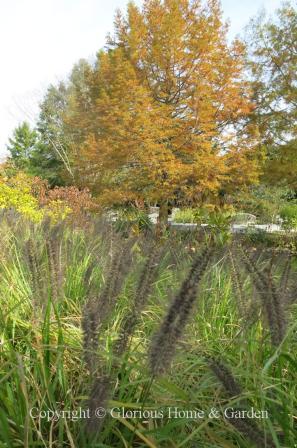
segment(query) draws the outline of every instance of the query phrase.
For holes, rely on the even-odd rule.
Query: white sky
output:
[[[5,148],[13,129],[21,122],[25,120],[33,122],[38,110],[38,104],[48,85],[66,77],[75,62],[82,58],[94,57],[96,53],[105,43],[106,34],[113,29],[113,21],[115,10],[119,8],[124,10],[128,0],[0,0],[0,46],[1,56],[0,85],[0,156],[5,155]],[[248,22],[251,17],[264,7],[270,13],[281,4],[281,0],[221,0],[225,17],[231,19],[231,35],[238,34]],[[136,0],[136,4],[141,4],[141,0]]]

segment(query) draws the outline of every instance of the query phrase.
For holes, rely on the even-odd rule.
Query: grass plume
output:
[[[265,448],[276,448],[271,438],[267,437],[253,421],[246,417],[239,418],[228,416],[227,421],[231,423],[241,434],[246,440],[246,438],[252,442],[256,448],[262,447]],[[227,393],[228,397],[232,398],[235,396],[239,396],[243,394],[242,388],[234,377],[230,369],[223,363],[214,358],[209,361],[209,366],[219,380]],[[241,402],[247,406],[247,402],[242,400]]]
[[[166,372],[174,355],[176,345],[182,334],[190,315],[197,295],[199,284],[207,267],[209,261],[213,252],[213,247],[205,247],[201,252],[192,265],[189,274],[182,284],[181,288],[175,297],[159,329],[153,338],[149,354],[149,362],[151,371],[155,376]]]
[[[271,267],[269,266],[267,271],[262,272],[255,263],[254,264],[246,250],[241,250],[243,261],[247,270],[250,274],[253,282],[261,300],[263,308],[267,317],[271,335],[271,340],[273,345],[279,345],[281,342],[284,336],[286,328],[286,323],[283,306],[281,300],[281,296],[275,284],[271,274]]]

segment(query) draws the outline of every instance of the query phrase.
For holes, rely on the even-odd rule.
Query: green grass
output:
[[[113,346],[130,305],[132,295],[144,262],[144,253],[141,240],[135,240],[132,267],[105,328],[100,333],[100,372],[110,375],[113,379],[108,407],[135,411],[140,410],[163,411],[163,418],[127,418],[107,416],[99,433],[91,437],[86,432],[84,419],[73,421],[68,418],[60,418],[55,421],[30,417],[30,409],[35,417],[40,411],[85,410],[94,376],[89,374],[83,359],[81,319],[87,296],[87,286],[83,279],[91,263],[95,266],[89,281],[98,295],[106,280],[106,268],[110,250],[110,235],[94,226],[84,230],[67,227],[61,229],[58,234],[60,260],[63,265],[64,287],[59,291],[58,300],[53,299],[54,282],[44,245],[45,234],[42,225],[32,225],[21,220],[14,226],[1,222],[0,289],[1,304],[0,311],[0,448],[9,447],[165,447],[246,448],[255,446],[221,415],[226,407],[236,407],[244,398],[252,408],[268,411],[268,418],[256,421],[261,430],[274,441],[275,447],[290,448],[297,446],[296,405],[297,397],[296,322],[296,304],[291,305],[288,315],[289,323],[285,338],[277,348],[271,345],[269,333],[259,310],[259,318],[250,326],[240,314],[232,285],[229,265],[224,254],[211,264],[201,284],[194,311],[179,344],[169,372],[161,377],[152,379],[149,371],[147,353],[153,335],[162,321],[170,302],[188,271],[194,252],[191,248],[199,246],[193,235],[186,241],[177,238],[171,241],[162,261],[148,303],[139,316],[135,331],[123,356],[115,358]],[[209,367],[208,357],[220,358],[229,367],[242,388],[242,396],[230,397]],[[41,270],[39,295],[32,285],[28,261],[24,255],[28,237],[34,242]],[[184,410],[202,409],[206,415],[203,419],[170,418],[166,415],[168,407]],[[208,417],[212,407],[220,411],[220,418]],[[245,286],[248,295],[252,295],[251,283],[247,278]],[[174,258],[170,246],[175,249]]]

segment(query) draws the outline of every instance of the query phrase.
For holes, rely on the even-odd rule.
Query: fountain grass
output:
[[[126,237],[98,231],[99,225],[86,229],[65,226],[56,233],[59,242],[53,254],[48,256],[45,226],[23,223],[8,227],[4,220],[0,227],[2,238],[0,260],[0,298],[0,447],[124,447],[176,448],[200,447],[248,448],[256,446],[255,430],[265,447],[294,447],[297,439],[296,414],[297,401],[296,318],[297,308],[293,297],[286,308],[286,326],[280,340],[271,340],[271,331],[256,293],[253,276],[242,270],[241,299],[246,298],[246,307],[240,307],[234,282],[234,257],[231,265],[227,250],[212,259],[200,282],[196,300],[191,300],[190,312],[176,340],[174,354],[163,375],[152,376],[149,366],[149,353],[164,320],[191,268],[204,243],[198,243],[194,235],[185,241],[178,237],[165,243],[157,271],[145,277],[143,269],[150,258],[150,246],[140,236],[129,246]],[[129,269],[121,268],[124,274],[109,305],[107,321],[96,334],[97,344],[87,346],[83,318],[90,296],[96,293],[99,300],[106,287],[106,282],[119,279],[109,277],[108,263],[111,238],[115,238],[123,251],[129,250]],[[236,422],[223,416],[226,408],[238,409],[244,406],[267,411],[268,417],[256,421],[256,430],[247,425],[246,420]],[[119,410],[113,418],[109,415],[103,420],[76,418],[74,412],[88,409],[88,402]],[[121,413],[146,410],[163,413],[163,418],[132,418]],[[288,266],[276,260],[276,269],[273,274],[274,281],[284,282],[284,276],[289,276]],[[231,376],[228,389],[209,361],[214,360],[216,367],[224,365]],[[72,411],[71,418],[48,419],[38,414],[49,412]],[[138,307],[135,294],[141,290],[141,275],[145,280],[146,296],[142,306]],[[123,329],[130,332],[123,351],[117,350]],[[205,417],[191,419],[185,414],[196,409],[204,411]],[[34,251],[38,266],[34,268],[26,253],[29,242],[31,258]],[[168,418],[168,408],[180,410],[179,418]],[[95,369],[87,364],[85,353],[95,358]],[[247,314],[254,302],[253,319],[247,319]],[[296,257],[292,256],[292,276],[296,269]],[[126,328],[131,316],[131,306],[134,314],[130,330]],[[211,418],[211,409],[219,411],[219,418]],[[265,273],[264,259],[256,264]],[[240,385],[232,393],[232,384]],[[95,312],[100,313],[100,304],[100,300]],[[53,266],[58,258],[59,266]]]

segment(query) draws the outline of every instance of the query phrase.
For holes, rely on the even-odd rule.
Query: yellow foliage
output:
[[[64,201],[60,200],[53,200],[45,207],[44,212],[46,216],[50,217],[53,223],[56,223],[67,218],[72,212],[72,210]]]
[[[44,207],[40,207],[39,201],[32,193],[33,186],[36,179],[22,172],[18,172],[14,177],[7,177],[0,173],[0,209],[13,209],[20,213],[25,217],[34,222],[41,222],[45,217],[49,217],[53,223],[63,220],[73,211],[63,200],[52,200]]]
[[[31,185],[32,185],[30,177],[23,173],[19,173],[12,178],[0,176],[0,208],[4,209],[8,209],[12,208],[31,220],[35,222],[38,222],[42,220],[44,215],[43,211],[39,207],[38,201],[31,193]]]

